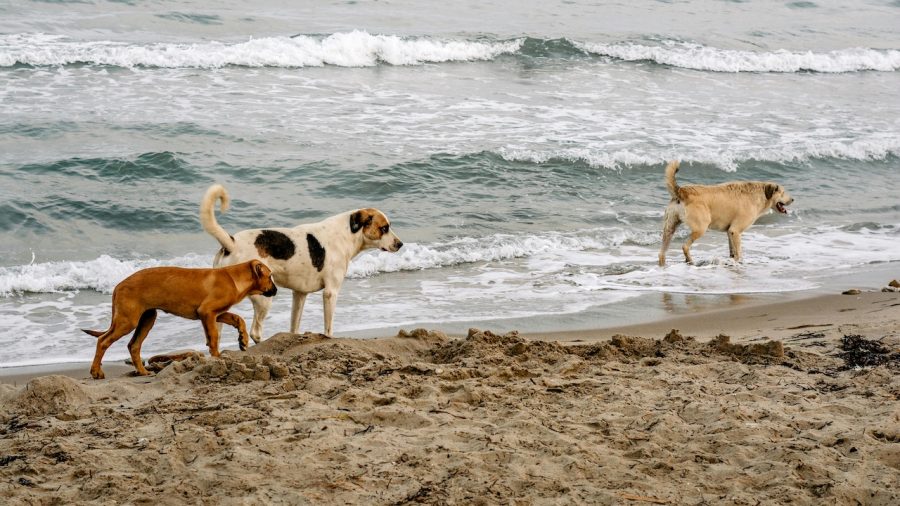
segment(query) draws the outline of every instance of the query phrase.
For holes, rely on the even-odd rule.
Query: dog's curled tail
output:
[[[675,177],[681,162],[673,160],[668,163],[665,170],[665,176],[667,188],[671,196],[676,199],[678,198],[679,187],[676,182]]]
[[[86,329],[80,329],[84,332],[95,337],[99,337],[105,333],[105,331],[101,331]]]
[[[228,253],[235,250],[235,244],[233,239],[218,223],[215,216],[215,205],[216,201],[220,201],[220,208],[221,212],[227,211],[230,200],[228,193],[222,185],[218,184],[214,184],[208,188],[201,202],[200,209],[200,220],[204,230],[215,238]]]

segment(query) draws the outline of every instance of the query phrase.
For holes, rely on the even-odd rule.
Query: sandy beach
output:
[[[226,351],[221,359],[196,358],[174,363],[154,377],[129,377],[123,364],[105,363],[108,380],[92,381],[86,367],[36,371],[6,370],[0,388],[0,498],[7,503],[46,504],[100,503],[287,504],[704,504],[897,504],[900,499],[900,294],[865,291],[857,295],[836,295],[697,313],[681,306],[680,316],[629,327],[540,335],[472,329],[465,337],[421,329],[379,339],[328,339],[316,334],[277,334],[245,353]],[[887,364],[856,367],[841,346],[845,335],[880,341]]]
[[[0,450],[0,505],[265,504],[626,505],[900,505],[900,68],[900,2],[518,1],[127,1],[42,0],[0,4]],[[161,267],[204,269],[257,258],[270,267],[279,294],[266,300],[235,295],[231,308],[261,341],[240,352],[236,329],[224,323],[217,357],[209,357],[203,323],[188,318],[225,309],[230,282],[172,275],[116,291],[138,272]],[[105,352],[103,381],[89,377],[96,336],[115,320],[153,326],[140,351],[152,375],[136,377],[127,344],[147,336],[122,336]],[[158,309],[178,302],[186,319]]]

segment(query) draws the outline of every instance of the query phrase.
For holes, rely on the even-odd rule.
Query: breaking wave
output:
[[[298,68],[330,65],[342,67],[369,67],[381,64],[402,65],[493,60],[504,55],[523,58],[565,59],[599,57],[628,62],[643,61],[695,70],[722,72],[814,72],[835,73],[865,71],[897,71],[900,67],[900,49],[847,48],[824,52],[787,50],[759,51],[723,49],[685,41],[611,42],[578,41],[565,38],[546,39],[527,37],[508,39],[477,38],[473,40],[370,34],[364,31],[355,30],[325,35],[304,35],[267,37],[238,42],[166,43],[140,44],[109,41],[74,41],[61,36],[45,34],[16,34],[0,36],[0,68],[18,65],[47,66],[79,64],[127,67],[184,68],[217,68],[229,66]]]
[[[887,49],[853,48],[836,50],[825,52],[777,50],[773,51],[752,51],[723,49],[687,42],[665,41],[658,45],[649,45],[630,43],[573,43],[587,52],[626,61],[648,61],[688,69],[719,72],[764,72],[787,73],[806,71],[828,73],[839,73],[863,71],[879,71],[890,72],[900,70],[900,50]]]
[[[580,251],[585,249],[606,247],[629,240],[653,240],[638,232],[608,230],[575,234],[548,233],[522,236],[501,234],[480,238],[466,237],[443,243],[425,244],[408,244],[398,253],[369,252],[359,256],[351,264],[347,275],[352,278],[364,278],[381,273],[422,270],[476,262],[500,261],[556,251]],[[153,259],[125,260],[103,255],[93,260],[83,261],[61,261],[0,268],[0,297],[26,293],[52,293],[87,290],[109,293],[123,279],[137,270],[165,265],[188,267],[211,267],[211,256],[191,255],[165,260]]]
[[[439,62],[489,60],[500,54],[516,52],[521,46],[522,40],[501,41],[436,40],[429,38],[411,38],[388,35],[372,35],[362,30],[321,36],[267,37],[234,43],[214,42],[184,44],[162,43],[144,45],[105,41],[72,41],[62,37],[43,34],[22,34],[0,37],[0,66],[26,65],[43,66],[78,64],[106,65],[124,67],[193,68],[216,68],[228,66],[267,67],[302,67],[331,65],[343,67],[367,67],[385,63],[393,65],[416,65]]]

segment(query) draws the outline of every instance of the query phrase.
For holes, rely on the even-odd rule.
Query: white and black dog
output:
[[[255,259],[260,260],[268,266],[277,285],[293,291],[290,332],[295,333],[299,331],[301,315],[307,295],[323,289],[325,335],[332,336],[332,323],[338,295],[351,260],[363,250],[377,248],[391,252],[397,252],[404,244],[392,230],[387,217],[378,209],[368,208],[345,212],[316,223],[304,224],[289,228],[248,229],[231,236],[217,223],[214,206],[217,200],[221,202],[221,212],[226,211],[230,200],[225,188],[217,184],[207,189],[200,206],[200,220],[203,228],[222,245],[212,264],[217,267],[231,265]],[[256,342],[260,342],[263,324],[272,303],[272,297],[250,296],[255,315],[249,336]]]

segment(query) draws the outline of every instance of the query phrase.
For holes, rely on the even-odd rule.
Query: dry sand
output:
[[[329,504],[705,504],[900,504],[900,362],[850,369],[839,355],[841,338],[852,333],[877,340],[896,355],[900,349],[900,293],[868,293],[714,312],[638,327],[549,335],[566,343],[474,330],[460,339],[422,330],[378,340],[327,339],[317,335],[278,334],[245,352],[225,352],[222,359],[196,358],[170,365],[155,377],[90,380],[59,375],[15,379],[0,386],[0,503]],[[709,339],[724,331],[733,337]]]

